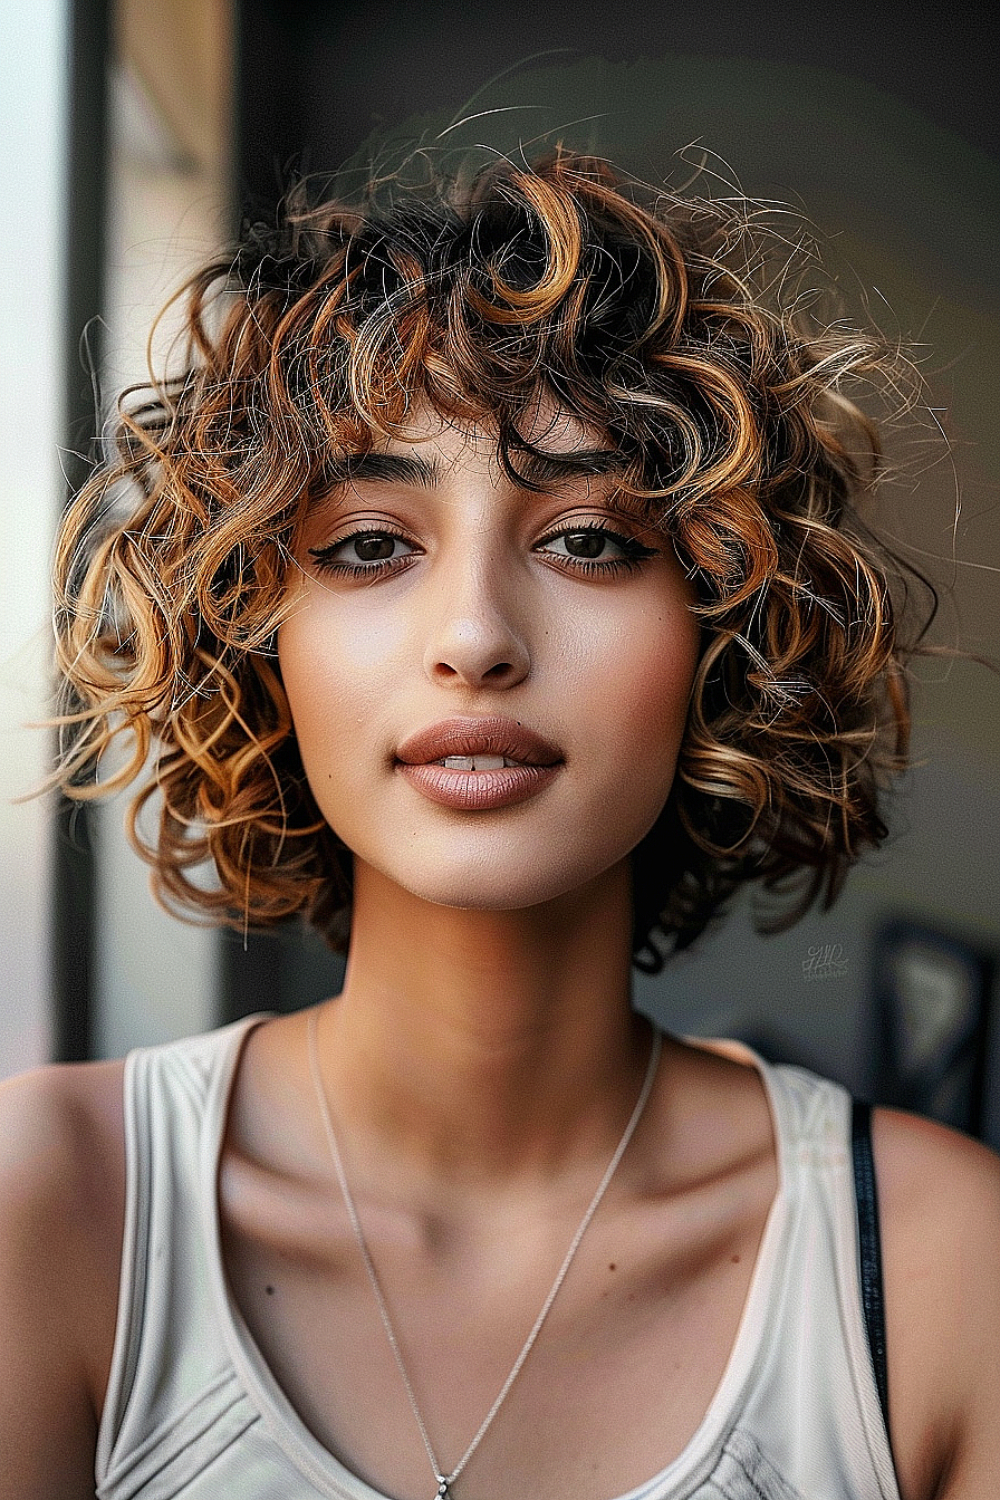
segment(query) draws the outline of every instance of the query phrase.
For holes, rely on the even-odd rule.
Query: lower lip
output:
[[[484,771],[465,771],[448,768],[435,763],[413,764],[398,762],[397,768],[414,788],[429,800],[445,806],[472,811],[488,810],[514,805],[529,799],[542,790],[554,780],[563,765],[560,761],[552,765],[519,765]]]

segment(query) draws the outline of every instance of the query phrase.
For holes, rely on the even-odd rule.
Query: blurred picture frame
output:
[[[978,1137],[983,1134],[986,1079],[990,1040],[990,1010],[996,972],[996,955],[974,941],[925,923],[895,918],[881,925],[875,934],[872,959],[875,1051],[872,1094],[875,1102],[915,1111]]]

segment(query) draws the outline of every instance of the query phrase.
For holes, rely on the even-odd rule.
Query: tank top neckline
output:
[[[212,1082],[205,1115],[199,1167],[200,1199],[212,1303],[227,1349],[244,1388],[273,1440],[319,1491],[338,1500],[393,1500],[351,1471],[313,1435],[288,1398],[266,1360],[230,1291],[223,1258],[218,1195],[218,1179],[229,1103],[243,1045],[253,1028],[273,1018],[274,1013],[261,1011],[232,1024],[226,1052]],[[790,1138],[787,1110],[771,1066],[741,1043],[737,1052],[758,1070],[769,1106],[776,1151],[778,1185],[767,1216],[735,1337],[720,1380],[696,1429],[681,1450],[665,1467],[632,1489],[607,1500],[667,1500],[673,1487],[685,1480],[696,1483],[709,1474],[743,1405],[742,1397],[756,1369],[767,1330],[781,1253],[789,1229],[795,1156]]]

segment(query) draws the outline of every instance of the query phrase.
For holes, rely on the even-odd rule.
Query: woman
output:
[[[907,714],[887,566],[849,509],[873,481],[875,435],[844,387],[886,369],[871,338],[804,328],[750,287],[756,249],[730,210],[643,193],[592,160],[556,157],[349,208],[297,206],[191,284],[187,367],[122,416],[116,458],[77,501],[60,544],[60,660],[73,694],[63,782],[79,797],[134,780],[152,753],[161,821],[143,846],[166,899],[243,925],[303,911],[349,959],[342,995],[291,1017],[262,1017],[117,1062],[39,1071],[3,1090],[3,1495],[106,1497],[544,1498],[985,1497],[1000,1466],[999,1178],[990,1152],[935,1125],[880,1109],[873,1120],[884,1278],[863,1117],[838,1087],[741,1052],[658,1036],[630,1007],[630,964],[658,967],[664,946],[689,944],[742,882],[762,881],[793,917],[818,896],[831,901],[852,858],[885,834],[877,806],[882,773],[903,763]],[[132,737],[133,758],[97,788],[95,762],[116,734]],[[210,855],[219,883],[189,874]]]

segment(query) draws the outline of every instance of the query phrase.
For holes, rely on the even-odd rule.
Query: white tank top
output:
[[[130,1053],[124,1075],[127,1198],[118,1317],[109,1386],[98,1437],[96,1471],[98,1500],[315,1500],[387,1500],[338,1461],[308,1430],[278,1385],[229,1293],[221,1255],[216,1185],[228,1098],[243,1038],[264,1016],[253,1016],[208,1034]],[[779,1189],[770,1212],[736,1340],[721,1382],[695,1435],[678,1457],[623,1500],[900,1500],[863,1321],[858,1264],[857,1213],[851,1157],[851,1099],[841,1087],[793,1067],[772,1067],[756,1059],[769,1096],[778,1144]]]

